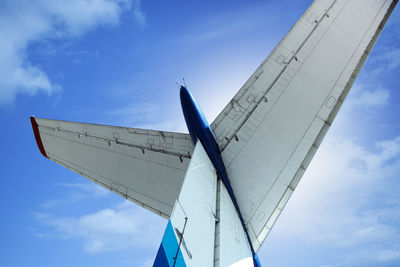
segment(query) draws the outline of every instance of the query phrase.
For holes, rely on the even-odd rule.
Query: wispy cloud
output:
[[[150,103],[137,103],[130,105],[118,108],[111,110],[105,112],[105,115],[114,116],[122,116],[127,117],[131,119],[132,117],[147,120],[153,120],[156,116],[159,109],[159,108],[156,104],[152,103],[148,102]]]
[[[373,52],[368,60],[370,63],[368,71],[368,75],[362,77],[367,81],[372,80],[382,79],[382,76],[387,75],[397,70],[400,66],[400,45],[399,41],[400,29],[400,21],[399,16],[395,15],[391,17],[389,22],[384,31],[384,40],[379,40],[377,46],[378,49],[374,49]]]
[[[394,71],[400,67],[400,48],[397,43],[393,44],[388,44],[382,47],[382,48],[372,55],[370,61],[374,63],[372,68],[368,71],[368,77],[365,77],[366,80],[370,80],[374,81],[386,73],[390,73]]]
[[[172,120],[160,112],[161,109],[160,106],[153,103],[150,102],[146,103],[136,103],[119,108],[109,110],[104,112],[104,116],[109,119],[110,123],[114,125],[118,125],[137,128],[156,130],[179,132],[187,132],[186,124],[185,126],[183,119],[183,116],[181,120]]]
[[[134,0],[133,6],[134,4],[133,13],[138,24],[143,27],[146,23],[146,17],[143,11],[142,12],[141,4],[141,0]],[[128,0],[124,0],[126,1]]]
[[[359,107],[370,108],[380,108],[385,106],[389,103],[390,97],[390,91],[379,87],[373,89],[369,89],[370,86],[365,86],[358,84],[352,88],[352,93],[350,98],[349,96],[349,103],[348,108],[355,108]]]
[[[338,141],[329,138],[323,144],[298,187],[276,228],[276,236],[293,240],[303,240],[304,245],[317,249],[323,248],[338,256],[336,262],[331,262],[331,266],[357,266],[367,263],[392,262],[400,259],[399,251],[400,237],[399,231],[400,217],[400,200],[395,186],[400,172],[400,136],[389,140],[379,142],[372,148],[368,149],[347,140]]]
[[[58,185],[69,188],[78,189],[93,196],[107,196],[109,193],[109,191],[102,187],[94,183],[90,182],[86,183],[66,183],[58,184]]]
[[[33,227],[30,230],[35,237],[46,239],[61,239],[66,241],[71,240],[77,240],[81,242],[83,251],[89,254],[101,253],[114,251],[121,254],[121,263],[127,264],[130,263],[136,266],[150,266],[153,261],[153,257],[159,245],[160,239],[165,226],[165,220],[138,206],[129,201],[125,200],[106,208],[100,208],[96,204],[96,211],[87,213],[85,210],[78,216],[82,202],[89,199],[98,198],[106,199],[111,201],[112,193],[93,183],[88,182],[86,183],[66,183],[55,185],[67,190],[59,190],[60,197],[56,199],[51,199],[46,202],[36,211],[32,213],[33,217],[37,224]],[[52,208],[61,206],[74,209],[74,216],[58,215],[59,211]],[[125,252],[134,250],[138,253],[138,251],[143,251],[142,258],[135,254],[135,256],[124,256]]]
[[[47,213],[35,213],[34,218],[40,223],[50,229],[50,233],[58,234],[59,238],[70,239],[79,239],[83,241],[83,247],[86,253],[99,253],[107,251],[121,251],[131,248],[143,248],[156,247],[162,233],[162,228],[159,221],[154,220],[153,215],[141,208],[128,201],[125,201],[112,208],[102,209],[92,213],[76,217],[57,217]]]
[[[386,262],[395,260],[400,259],[400,249],[396,250],[384,250],[379,252],[378,255],[377,260],[381,262]]]
[[[87,198],[93,198],[109,196],[110,192],[104,188],[94,183],[88,181],[84,183],[65,183],[55,185],[58,187],[62,187],[62,189],[72,189],[67,192],[61,197],[50,199],[46,201],[41,205],[41,209],[49,210],[57,207],[61,205],[69,205],[78,203],[83,200]]]
[[[389,70],[393,70],[399,67],[400,65],[400,48],[394,48],[396,49],[391,49],[387,51],[378,57],[379,60],[382,61],[383,64],[386,64],[386,66],[388,69]]]
[[[279,5],[273,4],[273,1],[265,1],[263,2],[252,2],[248,5],[242,6],[238,8],[223,9],[214,16],[210,16],[203,20],[199,21],[196,27],[192,29],[185,39],[193,45],[200,45],[215,41],[221,41],[226,42],[227,38],[234,35],[245,36],[247,39],[249,33],[254,32],[255,36],[260,34],[260,29],[267,25],[269,26],[277,22],[282,16],[282,12],[293,13],[297,4],[292,2],[289,4],[283,1]],[[268,12],[268,16],[264,15]]]
[[[15,1],[7,0],[2,2],[0,12],[0,62],[0,104],[11,103],[18,93],[33,95],[40,91],[49,94],[60,89],[60,86],[52,81],[41,67],[35,65],[28,60],[29,52],[28,48],[31,43],[47,40],[80,36],[96,27],[103,25],[117,25],[121,14],[125,10],[132,9],[137,21],[142,26],[145,22],[145,17],[140,9],[140,1],[122,0],[96,0],[82,1],[76,0],[62,1],[41,0],[37,1],[19,0]]]

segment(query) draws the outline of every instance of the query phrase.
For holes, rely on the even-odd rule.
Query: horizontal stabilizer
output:
[[[39,149],[44,156],[112,191],[168,219],[183,182],[184,175],[193,151],[193,146],[190,136],[186,134],[92,124],[56,120],[42,119],[32,117],[31,120],[34,133]]]
[[[258,250],[293,192],[327,132],[358,74],[398,1],[394,0],[316,0],[296,24],[249,79],[211,125],[214,134],[220,147],[229,178],[255,250]]]

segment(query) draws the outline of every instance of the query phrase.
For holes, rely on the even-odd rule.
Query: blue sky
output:
[[[41,156],[36,146],[29,120],[29,116],[177,131],[186,131],[175,82],[184,78],[211,122],[236,92],[312,2],[311,0],[247,1],[169,1],[110,0],[84,1],[19,0],[14,1],[0,0],[0,100],[2,155],[0,207],[2,212],[0,266],[151,266],[166,224],[165,220],[124,200]],[[316,156],[280,218],[259,252],[261,263],[265,266],[400,266],[400,200],[398,190],[400,183],[400,130],[398,77],[400,73],[400,13],[395,11]]]

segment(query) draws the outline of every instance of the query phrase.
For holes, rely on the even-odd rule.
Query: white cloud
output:
[[[187,132],[187,128],[185,124],[182,115],[182,119],[177,119],[171,120],[171,118],[162,113],[160,106],[150,102],[138,103],[111,110],[104,112],[104,116],[109,119],[109,124],[127,126],[125,127],[130,127],[146,129],[167,131],[180,132]]]
[[[40,91],[49,94],[59,89],[59,85],[53,83],[43,69],[39,66],[34,66],[28,59],[29,53],[28,49],[29,45],[35,42],[60,38],[68,38],[81,35],[98,26],[105,25],[117,25],[121,12],[133,8],[133,13],[138,23],[143,25],[146,19],[140,10],[140,1],[124,0],[89,0],[85,1],[75,0],[56,1],[48,0],[31,1],[27,0],[7,0],[1,2],[0,14],[0,104],[11,103],[18,93],[35,94]]]
[[[386,71],[393,71],[399,67],[400,65],[400,48],[397,43],[391,43],[396,40],[391,40],[392,42],[387,44],[384,47],[377,51],[372,54],[372,56],[371,61],[375,63],[372,72],[373,75],[378,75]],[[392,35],[397,35],[396,31],[391,31]]]
[[[396,188],[400,166],[400,137],[377,143],[372,151],[347,140],[334,140],[328,137],[324,142],[278,222],[270,236],[277,236],[281,239],[294,240],[301,240],[306,246],[316,249],[328,249],[332,255],[337,255],[337,261],[330,265],[339,266],[357,266],[364,263],[389,262],[400,259],[399,250],[400,238],[398,226],[400,222],[400,201]]]
[[[41,208],[46,210],[55,208],[61,205],[69,205],[78,203],[83,200],[87,198],[93,198],[104,197],[110,195],[110,191],[109,191],[102,187],[90,181],[83,183],[68,183],[56,184],[66,189],[73,189],[67,192],[61,197],[50,199],[44,202],[41,206]]]
[[[381,79],[384,74],[389,75],[395,71],[400,67],[400,48],[398,38],[400,31],[400,16],[396,15],[398,13],[394,12],[390,19],[388,24],[385,27],[384,36],[378,40],[377,50],[375,48],[367,62],[372,62],[371,66],[368,71],[368,77],[363,78],[370,79],[375,79],[379,78]]]
[[[129,119],[139,118],[145,120],[153,120],[158,117],[159,106],[153,103],[149,102],[147,103],[136,103],[132,105],[129,105],[124,107],[111,110],[105,112],[105,115],[121,117],[121,116],[130,118]]]
[[[74,238],[83,240],[85,253],[98,253],[106,251],[119,251],[131,248],[145,248],[157,246],[163,231],[160,221],[154,220],[154,215],[128,201],[124,201],[114,208],[107,208],[88,214],[76,217],[56,217],[47,213],[35,213],[34,218],[42,224],[51,228],[63,238],[67,239]]]
[[[94,207],[98,210],[88,213],[84,212],[78,215],[81,211],[82,201],[86,201],[94,198],[100,198],[112,201],[113,194],[99,186],[90,182],[85,183],[65,183],[56,185],[68,190],[58,191],[61,198],[48,201],[40,207],[39,211],[33,213],[33,218],[38,224],[34,227],[30,229],[34,236],[43,239],[54,239],[73,240],[79,240],[82,244],[82,250],[89,254],[93,254],[109,252],[114,252],[118,253],[122,264],[137,266],[152,266],[155,254],[157,252],[166,223],[165,219],[159,217],[129,201],[125,200],[111,207],[98,209],[98,203]],[[73,212],[72,216],[64,215],[66,209],[72,208]],[[62,215],[58,214],[60,209],[50,209],[63,204]],[[85,206],[93,204],[93,202],[88,201]],[[134,254],[130,253],[134,250]]]
[[[393,70],[399,67],[400,65],[400,48],[395,48],[397,49],[392,49],[388,51],[384,54],[382,56],[382,60],[386,62],[383,63],[386,63],[389,70]]]
[[[58,185],[69,188],[78,189],[86,193],[86,194],[90,194],[92,196],[97,197],[101,197],[109,195],[110,191],[106,190],[105,188],[90,181],[91,182],[83,183],[63,183]]]
[[[400,259],[400,250],[383,250],[378,252],[378,258],[377,256],[378,261],[383,262],[391,261],[395,260]]]
[[[350,103],[349,107],[365,107],[369,108],[374,107],[381,107],[385,106],[389,103],[390,95],[390,91],[388,90],[379,88],[374,90],[365,90],[364,87],[362,91],[358,91],[356,85],[353,91],[357,91],[357,95],[356,93],[353,98],[349,101]]]

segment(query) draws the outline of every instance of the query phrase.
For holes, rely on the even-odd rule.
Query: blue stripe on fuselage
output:
[[[174,266],[175,257],[178,249],[178,242],[175,235],[173,227],[170,220],[169,220],[160,246],[155,260],[153,266],[154,267],[170,267]],[[179,247],[179,250],[175,265],[175,267],[186,267],[182,253]]]
[[[169,267],[169,264],[162,244],[161,242],[159,249],[157,253],[156,258],[153,264],[153,267]]]

